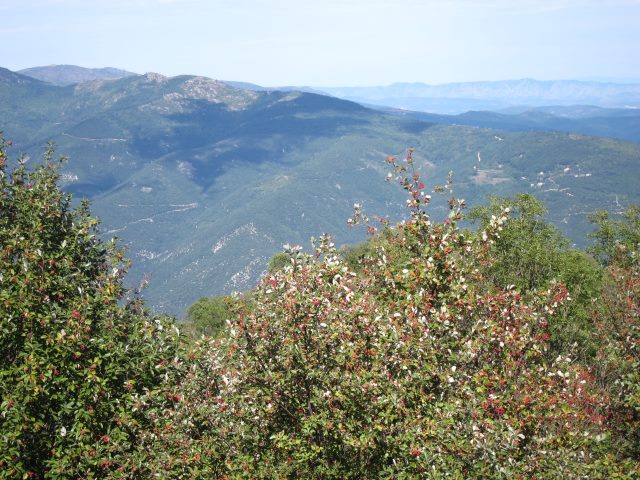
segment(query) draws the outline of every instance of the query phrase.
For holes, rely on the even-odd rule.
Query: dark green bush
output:
[[[117,244],[100,240],[96,219],[90,216],[86,202],[74,209],[70,196],[63,194],[57,187],[59,161],[53,159],[53,150],[49,149],[41,166],[29,171],[21,160],[16,168],[10,169],[5,151],[7,144],[3,141],[0,145],[0,478],[105,478],[116,471],[118,475],[137,471],[135,463],[143,437],[155,422],[153,418],[168,400],[162,395],[163,385],[171,383],[176,371],[173,362],[179,351],[179,337],[170,320],[146,314],[138,300],[124,301],[123,277],[128,266]]]

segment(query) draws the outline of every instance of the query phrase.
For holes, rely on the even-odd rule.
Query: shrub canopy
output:
[[[481,262],[491,262],[490,249],[507,220],[507,211],[493,217],[478,235],[465,236],[458,226],[464,203],[450,198],[450,214],[443,224],[433,223],[426,210],[430,200],[408,154],[406,163],[388,159],[408,195],[411,218],[377,239],[375,252],[363,260],[364,266],[358,275],[342,260],[327,236],[318,240],[314,256],[292,250],[286,253],[294,259],[291,264],[265,275],[249,304],[237,310],[219,367],[222,374],[215,399],[218,420],[228,426],[229,451],[226,463],[233,475],[276,478],[556,478],[560,475],[577,477],[594,475],[597,469],[597,453],[604,429],[604,405],[597,393],[591,372],[568,357],[546,358],[550,343],[549,320],[566,298],[566,289],[558,283],[525,299],[515,288],[482,288]],[[352,225],[365,217],[358,207]]]
[[[167,400],[160,395],[160,387],[174,376],[173,361],[179,349],[177,332],[167,320],[146,314],[137,300],[125,301],[122,281],[127,267],[122,251],[113,241],[105,242],[98,237],[97,222],[90,214],[86,202],[74,208],[69,197],[57,188],[59,160],[54,160],[51,147],[46,153],[43,165],[28,172],[23,159],[12,170],[5,152],[8,143],[1,141],[0,149],[0,478],[106,478],[110,472],[135,471],[136,454],[145,430],[151,428],[155,410]]]

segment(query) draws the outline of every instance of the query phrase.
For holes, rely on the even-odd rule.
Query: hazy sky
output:
[[[640,79],[640,0],[211,0],[0,0],[0,66],[13,70],[47,64],[72,64],[90,67],[112,66],[140,73],[152,71],[168,75],[197,74],[220,79],[253,82],[267,86],[286,85],[339,86],[387,84],[402,81],[416,81],[434,84],[456,81],[514,79],[518,78],[555,79],[605,77]]]

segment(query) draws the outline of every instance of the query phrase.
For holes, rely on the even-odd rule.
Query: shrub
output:
[[[598,440],[603,428],[602,403],[591,373],[564,355],[550,362],[545,354],[549,347],[549,318],[566,297],[566,290],[558,284],[525,299],[514,289],[479,289],[479,261],[490,261],[490,247],[506,220],[505,212],[494,218],[480,235],[467,237],[458,229],[464,203],[450,199],[450,214],[443,224],[432,223],[426,209],[430,200],[408,154],[405,164],[388,159],[409,197],[410,219],[394,228],[376,248],[359,274],[352,271],[342,260],[327,236],[316,243],[315,256],[289,250],[293,264],[264,276],[249,306],[239,306],[221,362],[225,369],[213,403],[219,420],[228,426],[226,437],[232,439],[226,464],[231,476],[262,478],[556,478],[560,475],[576,478],[595,475]],[[354,224],[364,216],[357,210]]]
[[[122,282],[128,265],[116,243],[100,240],[96,221],[90,214],[86,202],[73,208],[70,197],[57,188],[59,160],[54,160],[51,147],[46,153],[43,165],[29,172],[23,159],[11,170],[6,153],[7,142],[0,141],[0,478],[107,478],[112,472],[121,477],[136,470],[135,457],[145,431],[152,428],[153,418],[168,402],[162,386],[171,382],[177,371],[173,361],[179,351],[179,337],[170,320],[146,314],[138,300],[132,299],[121,305],[125,292]]]
[[[268,272],[272,273],[283,268],[288,265],[291,261],[290,257],[284,252],[279,252],[274,255],[270,260],[268,266]]]
[[[615,260],[619,266],[637,265],[640,248],[640,205],[631,205],[622,214],[622,218],[612,219],[608,211],[600,210],[590,216],[590,221],[598,227],[588,236],[594,240],[594,245],[588,250],[605,265],[609,265]]]
[[[489,247],[489,255],[493,260],[480,265],[485,281],[499,288],[503,289],[510,285],[525,295],[546,290],[555,282],[561,282],[568,290],[569,298],[550,320],[551,345],[550,356],[577,354],[585,362],[593,359],[597,348],[594,333],[591,310],[600,293],[602,285],[602,269],[590,255],[570,247],[570,242],[559,230],[544,220],[547,211],[542,202],[531,195],[522,193],[509,198],[503,197],[490,197],[489,205],[473,208],[468,218],[484,228],[506,207],[511,212],[499,235]]]
[[[596,366],[599,380],[610,399],[608,424],[618,457],[624,459],[623,465],[640,477],[640,265],[638,261],[638,208],[630,208],[623,220],[611,222],[604,213],[598,216],[598,227],[593,236],[597,242],[594,251],[604,253],[604,259],[612,263],[607,267],[605,281],[597,307],[594,311],[597,337],[600,343]],[[618,464],[607,459],[612,472],[611,476],[618,473]]]
[[[233,299],[227,296],[215,296],[210,298],[204,297],[200,299],[189,307],[187,311],[187,320],[191,322],[196,329],[197,333],[213,337],[220,335],[224,330],[226,326],[226,321],[231,317],[231,312],[229,304]]]

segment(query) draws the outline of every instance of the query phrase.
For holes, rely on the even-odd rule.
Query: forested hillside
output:
[[[358,243],[365,238],[361,231],[343,228],[354,202],[363,204],[368,210],[397,221],[405,217],[403,196],[381,181],[386,174],[380,159],[403,152],[409,145],[416,149],[415,162],[429,185],[444,182],[449,171],[454,171],[455,193],[472,205],[483,205],[488,194],[509,196],[521,191],[538,196],[549,208],[549,220],[579,245],[585,245],[589,214],[600,208],[619,213],[640,199],[635,179],[639,176],[640,146],[635,143],[565,132],[511,132],[472,126],[444,125],[382,113],[350,102],[311,93],[243,90],[203,77],[148,74],[113,80],[101,80],[62,87],[48,84],[17,73],[0,70],[0,107],[6,132],[15,142],[15,151],[29,155],[36,164],[49,140],[70,158],[61,168],[61,187],[66,191],[90,199],[106,237],[119,236],[133,261],[128,283],[135,286],[145,277],[152,279],[144,295],[152,308],[181,315],[199,297],[252,289],[274,254],[287,242],[309,246],[308,238],[333,231],[337,245]],[[441,220],[446,213],[446,202],[435,202],[434,217]]]

